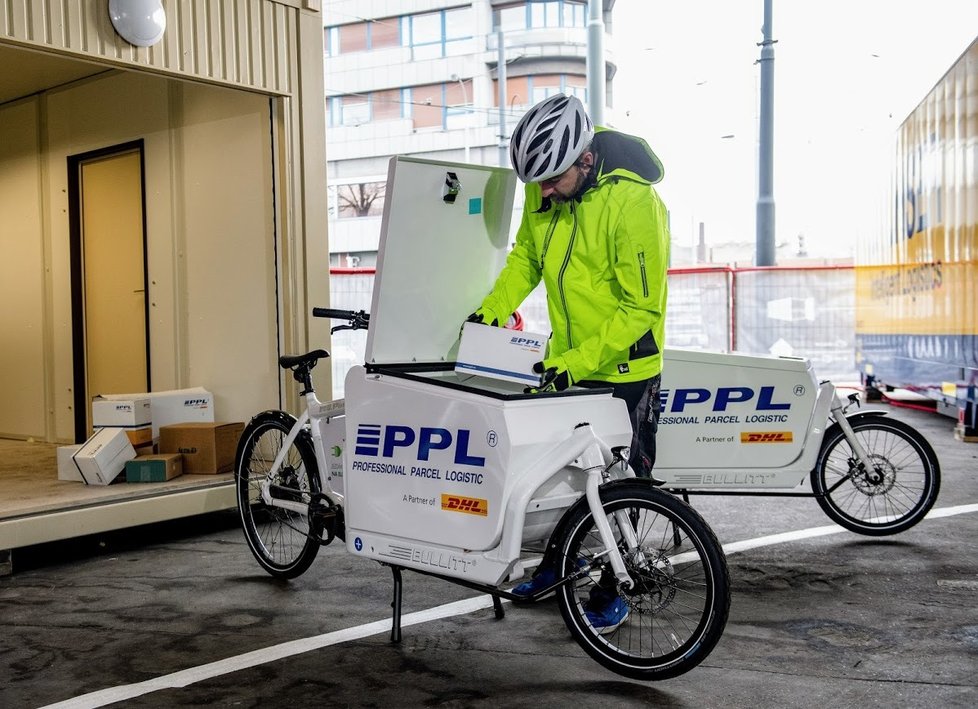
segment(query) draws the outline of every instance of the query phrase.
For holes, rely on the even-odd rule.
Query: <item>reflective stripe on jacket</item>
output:
[[[666,208],[651,185],[661,179],[662,167],[643,139],[599,128],[592,145],[598,161],[596,183],[578,200],[553,204],[544,212],[540,184],[526,184],[522,221],[513,248],[493,289],[481,305],[483,310],[503,323],[543,277],[546,286],[549,316],[553,330],[547,359],[561,358],[575,382],[587,379],[616,383],[642,380],[661,372],[667,292],[666,272],[670,258]]]

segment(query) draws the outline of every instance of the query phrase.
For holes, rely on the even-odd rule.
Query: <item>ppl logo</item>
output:
[[[417,461],[428,461],[433,451],[452,450],[454,464],[485,467],[485,457],[469,455],[470,436],[471,432],[466,429],[459,429],[453,432],[447,429],[435,427],[421,427],[416,430],[411,426],[370,424],[364,423],[358,426],[355,450],[356,455],[392,458],[398,449],[406,449],[415,452]]]
[[[538,339],[519,336],[515,336],[511,338],[510,343],[522,347],[527,347],[536,349],[540,349],[543,347],[543,343]]]
[[[678,388],[674,390],[663,389],[660,393],[662,411],[683,412],[688,405],[709,404],[714,412],[726,411],[730,404],[740,404],[754,401],[753,410],[760,411],[786,410],[791,408],[791,403],[779,403],[774,401],[775,386],[765,386],[756,391],[750,387],[718,387],[715,392],[705,388]]]

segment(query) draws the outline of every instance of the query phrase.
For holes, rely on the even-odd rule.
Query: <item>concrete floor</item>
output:
[[[955,441],[950,419],[901,408],[890,413],[918,428],[934,445],[942,462],[943,482],[934,515],[894,538],[869,538],[846,532],[800,538],[728,555],[733,588],[730,618],[717,648],[697,669],[670,681],[645,683],[619,678],[588,659],[568,635],[554,600],[527,607],[507,606],[506,618],[498,621],[478,594],[436,579],[405,573],[404,613],[412,615],[472,597],[479,610],[432,620],[407,615],[402,644],[389,643],[390,570],[327,546],[308,573],[288,584],[267,577],[250,555],[232,511],[21,550],[14,574],[0,579],[0,707],[83,706],[169,707],[180,706],[291,707],[322,706],[409,707],[641,706],[696,707],[978,707],[978,555],[978,445]],[[812,499],[694,498],[694,503],[726,544],[777,533],[824,527],[830,523]]]

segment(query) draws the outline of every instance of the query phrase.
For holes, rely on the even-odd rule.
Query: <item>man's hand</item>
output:
[[[548,361],[538,362],[533,365],[533,371],[541,376],[541,384],[537,387],[527,387],[523,392],[532,394],[563,391],[573,384],[573,379],[568,371],[561,361],[547,363]]]
[[[494,315],[491,322],[486,322],[486,318],[487,312],[481,308],[476,311],[467,317],[466,322],[470,322],[487,324],[493,326],[499,326],[498,320]]]

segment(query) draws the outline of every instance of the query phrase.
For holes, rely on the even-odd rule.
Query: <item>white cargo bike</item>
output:
[[[523,386],[454,372],[453,359],[461,322],[489,289],[505,258],[515,182],[511,171],[396,157],[391,161],[371,313],[315,308],[314,315],[346,321],[334,328],[368,329],[365,364],[351,369],[345,380],[345,400],[320,402],[309,373],[326,351],[279,358],[301,385],[306,408],[298,418],[280,410],[257,414],[242,434],[235,467],[238,502],[246,539],[259,564],[274,577],[293,578],[308,570],[321,546],[340,537],[350,553],[390,566],[394,582],[392,641],[400,639],[401,569],[427,574],[492,594],[497,619],[503,616],[500,598],[522,601],[505,589],[523,576],[527,560],[547,551],[558,560],[558,580],[529,601],[555,591],[567,629],[590,656],[615,673],[644,680],[667,679],[691,670],[713,650],[723,631],[731,601],[726,561],[716,537],[697,512],[667,489],[687,493],[711,491],[774,494],[811,473],[817,499],[835,520],[864,533],[893,533],[917,521],[933,503],[939,475],[935,456],[921,437],[898,422],[872,415],[849,421],[831,383],[816,384],[809,364],[800,360],[667,351],[665,407],[660,428],[658,475],[666,485],[636,479],[622,457],[632,435],[625,407],[606,390],[573,388],[556,394],[526,395]],[[616,590],[629,608],[628,620],[609,633],[591,627],[584,608],[596,584]],[[881,504],[899,495],[899,509]],[[856,496],[875,502],[853,508]]]

